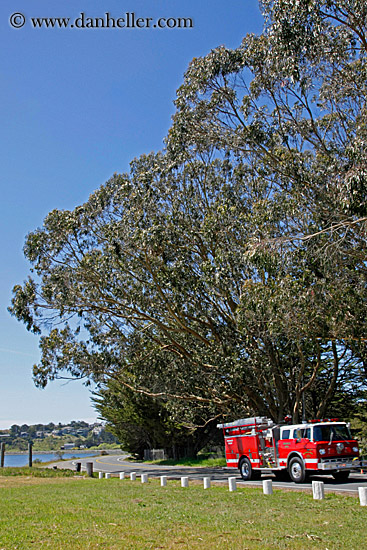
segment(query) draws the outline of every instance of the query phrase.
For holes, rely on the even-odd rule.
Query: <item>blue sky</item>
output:
[[[173,100],[186,68],[192,58],[202,56],[218,45],[237,47],[247,32],[261,33],[263,23],[257,0],[134,0],[2,0],[0,11],[0,104],[1,118],[0,135],[1,157],[0,183],[2,196],[0,222],[2,263],[0,285],[0,430],[12,424],[62,422],[81,419],[92,421],[97,416],[90,402],[90,391],[78,382],[67,383],[53,382],[44,390],[35,389],[32,380],[32,365],[39,361],[38,339],[7,313],[13,285],[23,283],[29,272],[29,265],[23,257],[22,249],[26,235],[41,225],[48,212],[53,209],[72,209],[86,200],[90,194],[114,173],[127,171],[131,160],[141,154],[160,150],[174,111]],[[116,19],[134,11],[137,17],[192,17],[194,25],[193,29],[33,29],[30,24],[30,17],[79,17],[82,11],[86,17],[103,17],[106,12]],[[23,28],[13,29],[8,20],[13,13],[21,13],[27,18]]]

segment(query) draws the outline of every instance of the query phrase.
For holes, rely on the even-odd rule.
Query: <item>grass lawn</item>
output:
[[[167,487],[160,487],[158,480],[150,480],[148,484],[117,479],[65,478],[39,478],[31,476],[0,476],[0,550],[42,549],[63,550],[85,549],[126,550],[162,549],[245,550],[295,549],[340,550],[361,550],[367,547],[366,538],[367,507],[360,507],[357,498],[328,494],[324,501],[313,501],[312,495],[306,493],[277,491],[271,496],[264,496],[261,489],[245,488],[229,493],[227,486],[216,486],[204,491],[201,483],[191,483],[189,488],[183,489],[177,481],[168,481]]]
[[[67,469],[56,468],[56,470],[52,469],[48,469],[43,467],[44,465],[50,463],[42,463],[36,464],[33,468],[25,467],[10,467],[0,468],[0,487],[2,487],[5,480],[1,478],[7,477],[30,476],[33,478],[52,478],[59,477],[63,478],[68,477],[75,477],[75,471]],[[79,475],[87,475],[85,473]],[[51,464],[56,461],[52,461]]]

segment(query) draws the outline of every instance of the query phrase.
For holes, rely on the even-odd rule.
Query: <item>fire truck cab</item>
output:
[[[334,419],[311,421],[301,424],[276,424],[270,419],[263,417],[254,417],[236,420],[230,423],[216,425],[224,432],[226,461],[228,467],[239,468],[241,476],[245,480],[254,479],[263,472],[272,472],[281,479],[287,473],[294,483],[303,483],[309,474],[332,474],[335,479],[341,481],[346,481],[351,471],[367,467],[367,462],[360,461],[358,442],[351,436],[348,424]]]

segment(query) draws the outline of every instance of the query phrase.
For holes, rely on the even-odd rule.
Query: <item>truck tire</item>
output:
[[[239,469],[241,476],[244,481],[249,481],[253,476],[253,472],[251,464],[248,458],[244,457],[240,459],[239,468]]]
[[[302,483],[304,482],[306,478],[306,474],[305,467],[303,462],[300,458],[296,457],[294,457],[290,460],[288,468],[289,475],[292,481],[296,483]]]
[[[346,482],[349,476],[350,472],[348,471],[340,471],[336,472],[333,472],[332,475],[337,482]]]

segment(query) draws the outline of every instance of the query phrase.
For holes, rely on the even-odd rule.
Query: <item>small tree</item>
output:
[[[57,456],[58,460],[62,460],[64,453],[64,451],[60,449],[55,451],[55,455]]]

